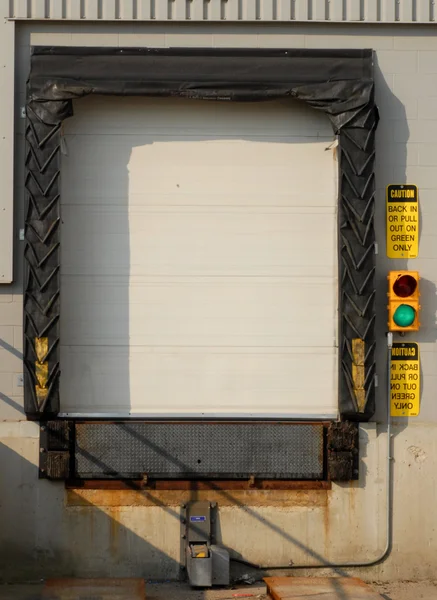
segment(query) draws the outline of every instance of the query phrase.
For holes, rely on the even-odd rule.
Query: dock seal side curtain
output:
[[[60,129],[62,121],[73,114],[73,101],[90,94],[130,96],[179,97],[224,101],[259,101],[290,97],[298,99],[327,114],[339,139],[339,209],[338,240],[339,272],[339,410],[343,418],[367,421],[375,411],[374,386],[374,261],[374,181],[375,137],[378,115],[374,100],[373,61],[372,50],[229,49],[180,48],[162,49],[138,48],[33,47],[27,91],[26,162],[26,184],[24,327],[25,409],[28,418],[46,420],[59,414],[60,342],[59,334],[60,290]]]

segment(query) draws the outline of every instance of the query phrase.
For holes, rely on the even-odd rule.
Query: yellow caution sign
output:
[[[390,258],[416,258],[418,254],[419,230],[418,191],[417,186],[409,184],[392,184],[387,187],[386,199],[387,219],[387,256]]]
[[[417,343],[411,342],[406,343],[393,343],[391,355],[391,377],[390,384],[391,406],[391,417],[414,417],[419,415],[420,407],[420,371],[419,348]]]

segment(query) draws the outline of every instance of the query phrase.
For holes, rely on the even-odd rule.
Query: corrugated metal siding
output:
[[[304,22],[311,21],[334,22],[429,23],[435,21],[435,0],[430,0],[2,0],[8,17],[15,19],[93,20],[111,21],[115,20],[134,21],[246,21],[276,22],[299,21]]]

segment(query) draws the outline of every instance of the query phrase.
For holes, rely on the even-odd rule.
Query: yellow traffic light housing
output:
[[[388,329],[392,332],[397,332],[418,331],[420,326],[419,317],[420,306],[419,301],[420,294],[419,289],[419,275],[417,271],[390,271],[388,277]]]

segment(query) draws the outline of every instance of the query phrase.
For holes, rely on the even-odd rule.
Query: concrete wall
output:
[[[414,338],[421,346],[423,387],[421,417],[396,422],[394,440],[394,537],[391,557],[380,566],[355,571],[367,579],[408,579],[434,577],[437,564],[436,514],[434,510],[437,438],[436,373],[436,302],[437,260],[435,195],[437,191],[437,37],[433,26],[306,25],[160,24],[65,24],[33,22],[16,24],[16,157],[15,190],[16,230],[23,226],[24,121],[19,118],[19,107],[23,105],[30,44],[78,45],[219,46],[274,47],[370,47],[376,50],[377,100],[382,114],[377,137],[377,193],[376,226],[379,249],[377,260],[378,408],[375,422],[361,429],[361,480],[355,484],[335,485],[331,491],[208,493],[208,498],[218,500],[220,508],[220,533],[222,542],[249,560],[266,564],[371,561],[383,551],[385,542],[385,485],[386,463],[384,426],[377,423],[384,420],[385,324],[386,271],[390,268],[408,267],[420,270],[422,277],[422,329]],[[37,480],[38,447],[38,425],[24,421],[20,383],[22,318],[22,243],[16,240],[15,284],[0,288],[0,450],[1,478],[0,575],[6,579],[45,577],[49,575],[141,575],[154,578],[174,578],[178,576],[179,544],[178,508],[183,493],[90,492],[65,491],[63,485]],[[384,193],[387,183],[414,183],[419,186],[421,219],[420,258],[414,261],[388,261],[385,257]]]

